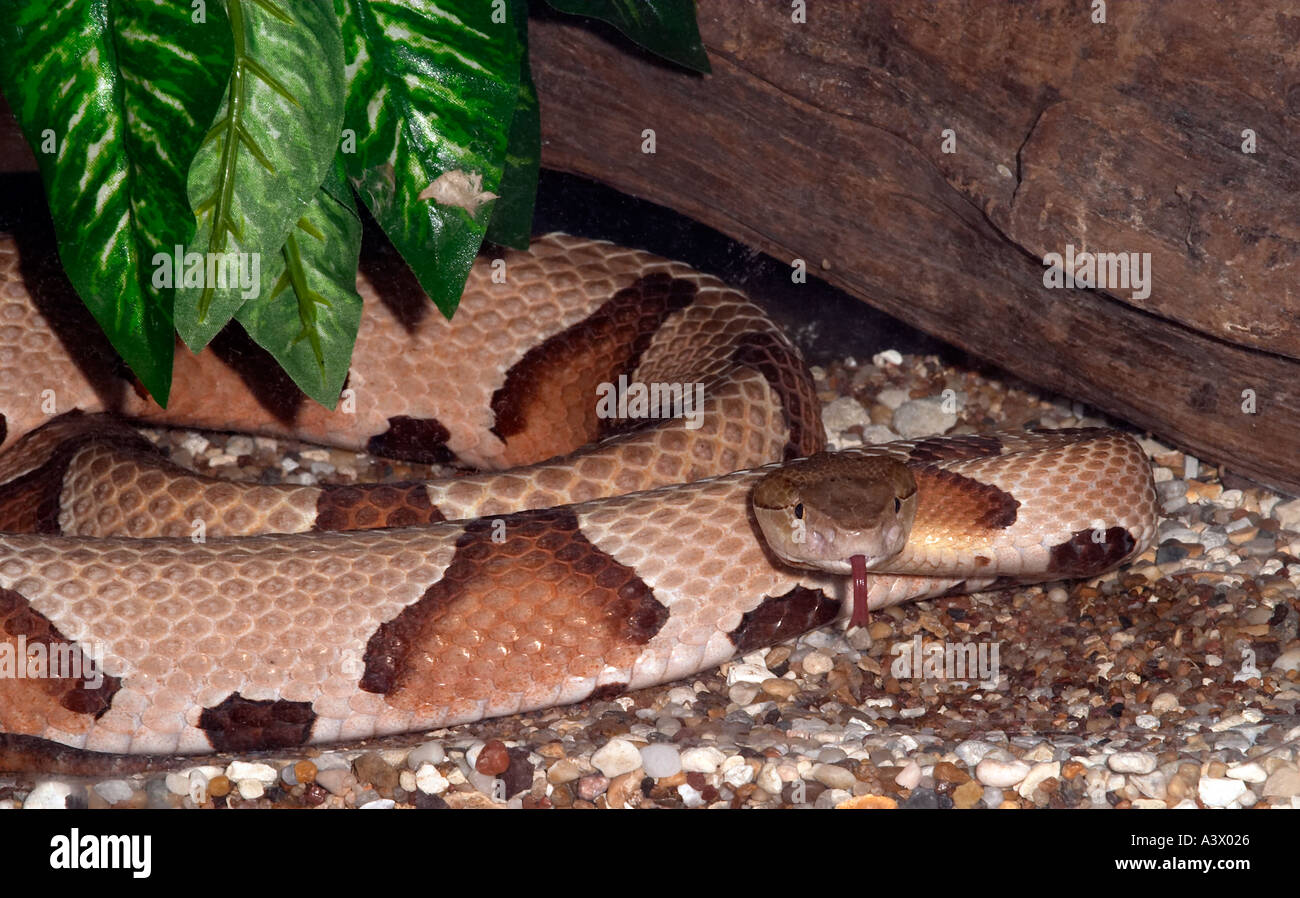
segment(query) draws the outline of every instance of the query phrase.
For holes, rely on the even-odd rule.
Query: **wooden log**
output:
[[[790,3],[701,0],[699,21],[714,73],[696,77],[634,52],[609,30],[554,16],[534,22],[530,42],[542,109],[545,165],[601,180],[634,195],[664,204],[784,260],[805,259],[812,272],[873,305],[1049,389],[1089,402],[1244,476],[1293,492],[1300,489],[1300,141],[1287,119],[1300,111],[1300,19],[1273,3],[1108,4],[1108,22],[1092,23],[1090,5],[1067,0],[991,5],[978,0],[893,4],[854,0],[808,4],[806,24],[792,23]],[[1044,285],[1045,254],[1095,251],[1151,254],[1150,295],[1122,289],[1050,289]],[[1255,153],[1242,152],[1246,128],[1255,133]],[[956,152],[944,153],[944,129],[951,129]],[[647,129],[654,131],[654,153],[643,152]]]

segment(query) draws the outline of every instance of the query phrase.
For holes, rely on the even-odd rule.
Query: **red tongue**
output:
[[[853,555],[850,559],[853,581],[853,607],[849,627],[867,626],[870,622],[870,615],[868,603],[866,560],[865,555]]]

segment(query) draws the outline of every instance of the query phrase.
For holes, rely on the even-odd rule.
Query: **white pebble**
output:
[[[1272,662],[1271,668],[1285,672],[1296,670],[1300,670],[1300,647],[1289,649],[1281,654]]]
[[[73,793],[73,788],[70,784],[54,780],[48,780],[40,783],[30,792],[23,804],[23,809],[66,809],[66,800]]]
[[[738,683],[747,683],[760,684],[774,676],[765,665],[748,663],[737,663],[730,666],[727,675],[727,685],[732,686]]]
[[[778,796],[782,793],[784,782],[777,765],[773,762],[767,762],[758,774],[757,781],[758,786],[771,795]]]
[[[254,800],[263,796],[264,792],[264,786],[261,780],[255,779],[245,779],[238,782],[238,790],[241,797],[246,800]]]
[[[747,763],[742,763],[726,770],[723,776],[723,782],[734,789],[738,788],[753,781],[755,777],[753,768]]]
[[[688,808],[693,808],[700,807],[703,803],[702,792],[693,788],[689,784],[683,783],[676,788],[682,799],[684,806]]]
[[[1135,724],[1140,728],[1148,730],[1153,730],[1158,728],[1160,724],[1159,718],[1151,714],[1138,714],[1135,719]]]
[[[900,352],[894,349],[888,349],[878,353],[874,354],[872,358],[872,364],[878,368],[883,368],[887,366],[897,366],[902,364],[903,358]]]
[[[919,783],[922,777],[922,770],[915,760],[909,760],[908,764],[901,770],[895,778],[895,783],[901,787],[907,789],[914,789]]]
[[[443,776],[432,763],[423,763],[416,772],[416,785],[419,790],[427,794],[437,795],[446,791],[450,785],[448,779]]]
[[[697,772],[712,775],[727,758],[720,750],[712,747],[695,747],[682,752],[680,760],[682,770],[688,772]]]
[[[1148,774],[1157,768],[1157,758],[1151,752],[1131,751],[1122,751],[1111,755],[1107,760],[1107,766],[1116,773],[1135,774]]]
[[[632,772],[641,766],[641,754],[636,745],[624,739],[616,738],[609,741],[592,755],[591,762],[604,776],[611,778]]]
[[[977,780],[984,785],[1002,788],[1010,788],[1023,781],[1031,769],[1029,765],[1019,760],[1007,761],[986,757],[977,764],[975,772]]]
[[[902,404],[893,414],[892,429],[905,439],[909,439],[945,433],[956,424],[957,418],[955,410],[949,410],[946,401],[939,397],[929,397],[924,399],[910,400]]]
[[[436,764],[441,763],[446,759],[445,751],[441,743],[430,741],[422,744],[410,752],[405,762],[410,770],[418,770],[425,764]]]
[[[380,798],[362,804],[359,809],[386,810],[395,808],[395,801],[392,799],[386,799]]]
[[[955,747],[954,752],[967,767],[977,764],[991,751],[995,748],[992,744],[977,740],[965,740]]]
[[[647,745],[640,749],[640,760],[646,776],[656,779],[674,775],[681,771],[681,757],[679,749],[673,745],[662,743],[655,743]]]
[[[834,436],[855,426],[866,426],[871,424],[870,414],[855,398],[845,396],[837,398],[825,406],[822,414],[824,427],[828,435]]]
[[[1268,774],[1258,762],[1246,762],[1229,768],[1226,772],[1227,777],[1233,779],[1251,783],[1261,783],[1267,780]]]
[[[417,783],[415,773],[410,770],[402,770],[399,774],[399,785],[404,791],[409,793],[417,790]]]
[[[819,651],[814,651],[804,657],[802,664],[805,674],[816,676],[824,675],[833,669],[833,662],[831,658]]]
[[[1211,807],[1225,807],[1241,798],[1247,790],[1245,783],[1239,780],[1233,779],[1202,776],[1198,784],[1198,795],[1203,803]]]
[[[255,780],[265,784],[274,783],[278,777],[277,771],[269,765],[262,763],[251,763],[239,761],[234,761],[226,768],[225,774],[231,781],[240,782],[247,780]]]
[[[1276,505],[1273,509],[1273,517],[1286,529],[1300,532],[1300,499],[1293,499],[1287,502]]]
[[[190,778],[182,773],[168,773],[165,778],[165,783],[168,789],[172,794],[181,795],[189,795],[189,790]]]
[[[128,800],[134,792],[130,784],[123,780],[110,780],[98,783],[94,787],[95,791],[106,801],[111,804]]]
[[[672,688],[668,693],[666,698],[669,703],[687,706],[695,703],[698,699],[697,693],[689,687],[680,686]]]
[[[1060,778],[1061,766],[1059,762],[1053,761],[1051,762],[1039,762],[1032,767],[1017,787],[1018,794],[1025,798],[1030,798],[1039,784],[1050,778],[1056,777]]]
[[[197,805],[203,805],[208,799],[208,785],[209,779],[201,770],[192,770],[187,779],[187,793],[192,801]]]

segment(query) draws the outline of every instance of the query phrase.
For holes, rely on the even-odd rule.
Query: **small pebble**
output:
[[[408,754],[406,763],[409,769],[417,770],[424,764],[441,764],[445,759],[445,751],[441,743],[430,741],[422,744]]]
[[[1010,788],[1023,781],[1031,769],[1029,765],[1019,760],[1008,761],[987,757],[978,763],[975,772],[976,777],[979,781],[987,786],[1002,788]]]
[[[1157,758],[1151,752],[1143,752],[1123,751],[1110,755],[1107,761],[1107,765],[1113,772],[1122,773],[1147,774],[1154,770],[1157,765]]]
[[[591,756],[591,764],[605,776],[610,778],[634,771],[641,766],[641,754],[636,745],[624,739],[616,738],[610,740]]]
[[[661,743],[655,743],[640,748],[641,766],[644,770],[645,776],[657,779],[674,775],[682,770],[681,755],[677,747],[669,744]]]
[[[1206,776],[1201,776],[1198,785],[1198,794],[1203,804],[1212,807],[1226,807],[1233,802],[1238,800],[1248,791],[1245,783],[1239,780]]]

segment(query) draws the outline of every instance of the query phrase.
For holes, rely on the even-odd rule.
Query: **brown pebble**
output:
[[[607,806],[614,809],[625,808],[636,804],[641,794],[639,788],[643,773],[639,770],[617,776],[610,780],[605,795]]]
[[[1067,780],[1072,780],[1085,773],[1087,768],[1082,763],[1075,761],[1068,761],[1062,767],[1062,776]]]
[[[959,809],[971,809],[983,796],[984,789],[979,783],[972,780],[959,786],[953,791],[951,796],[955,807]]]
[[[317,806],[325,802],[329,793],[319,785],[313,783],[306,786],[302,797],[303,803],[309,806]],[[211,788],[211,782],[208,787]]]
[[[657,780],[657,785],[672,789],[674,789],[683,784],[687,783],[687,776],[685,772],[680,771],[670,776],[663,777]]]
[[[933,775],[936,781],[956,784],[960,785],[968,782],[972,779],[969,774],[950,762],[939,762],[934,765]]]
[[[313,762],[306,760],[297,762],[294,766],[294,775],[297,783],[306,785],[314,782],[315,777],[317,770],[316,766]]]
[[[210,796],[219,798],[224,797],[230,793],[232,788],[231,781],[224,775],[218,775],[208,780],[207,789]]]
[[[788,699],[798,692],[799,688],[798,684],[794,681],[780,678],[769,678],[762,683],[761,687],[764,692],[778,699]]]
[[[835,806],[836,809],[897,809],[898,805],[896,800],[887,796],[868,794],[851,798]]]
[[[371,784],[383,797],[391,797],[392,790],[398,786],[399,780],[399,772],[376,752],[366,752],[355,760],[353,766],[358,782]]]
[[[493,739],[487,742],[480,751],[475,762],[475,767],[478,772],[487,776],[497,776],[503,773],[508,769],[510,761],[508,750],[502,741]]]

